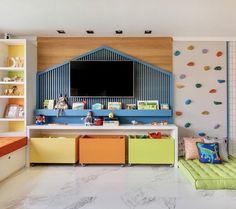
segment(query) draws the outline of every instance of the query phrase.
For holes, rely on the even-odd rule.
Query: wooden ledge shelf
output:
[[[172,110],[124,110],[126,109],[118,110],[92,110],[88,109],[84,110],[73,110],[69,109],[64,111],[62,116],[75,116],[73,117],[80,116],[86,116],[86,115],[88,111],[92,111],[93,112],[93,116],[109,116],[107,115],[111,112],[116,116],[131,116],[146,117],[146,116],[153,117],[151,116],[155,117],[159,116],[160,117],[171,117],[172,115]],[[58,112],[57,110],[39,109],[37,109],[35,113],[37,114],[35,115],[39,115],[41,114],[47,116],[57,116]]]

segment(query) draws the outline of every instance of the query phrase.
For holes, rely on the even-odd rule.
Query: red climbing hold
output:
[[[216,89],[212,89],[208,92],[211,93],[216,93]]]
[[[187,66],[194,66],[194,62],[189,62],[188,61]]]
[[[223,55],[223,52],[222,51],[218,51],[216,54],[217,57],[219,57]]]
[[[182,112],[178,111],[177,110],[175,114],[177,115],[175,116],[181,116],[182,114]]]

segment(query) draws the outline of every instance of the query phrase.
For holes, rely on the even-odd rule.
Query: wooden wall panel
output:
[[[160,38],[162,37],[148,38],[126,38],[128,37],[120,38],[114,37],[80,38],[70,37],[66,38],[50,37],[38,37],[38,71],[42,71],[57,64],[60,64],[66,61],[104,45],[115,49],[148,63],[166,70],[168,71],[172,71],[172,38],[168,37]]]

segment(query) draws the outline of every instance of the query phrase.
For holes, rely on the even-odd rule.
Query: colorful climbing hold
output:
[[[220,128],[220,124],[216,124],[214,127],[214,129],[216,129]]]
[[[217,66],[213,69],[217,71],[223,70],[222,69],[222,67],[221,66]]]
[[[194,62],[190,61],[192,62],[188,62],[187,65],[188,66],[194,66]]]
[[[192,103],[192,100],[191,99],[187,99],[185,102],[186,105],[188,105]]]
[[[203,132],[199,132],[198,135],[202,137],[207,135]]]
[[[182,53],[178,50],[176,50],[174,54],[176,56],[178,56]]]
[[[198,83],[196,84],[195,85],[196,88],[201,88],[202,86],[202,84]]]
[[[212,89],[208,92],[212,94],[216,93],[216,89]]]
[[[210,70],[210,66],[204,66],[204,70],[206,71]]]
[[[218,83],[225,83],[225,80],[221,79],[217,80]]]
[[[186,48],[189,50],[193,50],[194,48],[194,46],[192,45],[190,45]]]
[[[184,88],[184,85],[180,84],[176,84],[176,86],[179,90],[180,89]]]
[[[211,114],[207,111],[204,111],[200,114],[204,115],[208,115]]]
[[[176,116],[181,116],[182,114],[182,112],[178,111],[175,112]]]
[[[204,54],[208,53],[208,49],[203,49],[202,52]]]
[[[217,57],[219,57],[223,55],[223,52],[222,51],[218,51],[216,54]]]
[[[215,101],[214,100],[214,104],[217,105],[221,105],[222,103],[223,102]]]
[[[187,122],[184,126],[185,128],[189,128],[191,125],[191,123]]]
[[[181,79],[185,79],[186,77],[186,75],[184,74],[182,74],[178,77]]]

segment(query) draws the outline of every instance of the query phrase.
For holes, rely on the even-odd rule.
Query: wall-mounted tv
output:
[[[134,69],[132,61],[70,61],[70,96],[98,97],[134,97]]]

